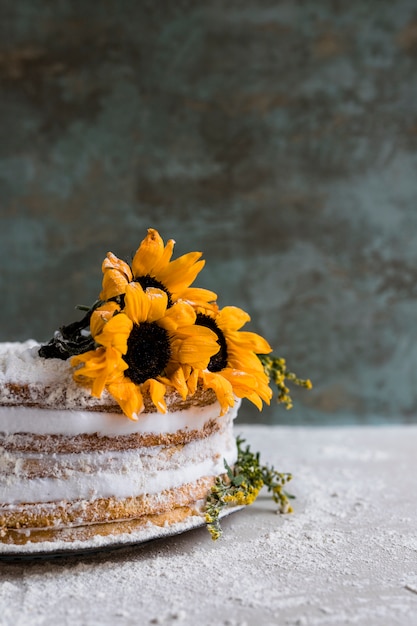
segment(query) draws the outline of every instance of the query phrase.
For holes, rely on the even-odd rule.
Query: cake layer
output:
[[[170,528],[174,528],[188,521],[189,529],[202,524],[204,500],[185,506],[179,506],[163,513],[147,514],[132,519],[97,523],[78,526],[34,528],[11,528],[6,531],[0,531],[0,554],[8,551],[10,546],[24,547],[28,545],[31,553],[36,551],[34,544],[46,545],[50,551],[52,545],[57,546],[54,550],[65,550],[66,545],[77,546],[79,550],[83,550],[86,546],[97,549],[114,543],[119,537],[128,538],[133,542],[148,540],[159,536],[158,528],[162,530],[161,536],[170,533]]]
[[[122,420],[122,410],[109,393],[105,389],[100,398],[92,396],[89,388],[84,387],[73,380],[73,370],[69,360],[51,359],[40,358],[38,353],[40,344],[32,340],[22,342],[0,343],[0,406],[20,406],[56,409],[64,409],[80,411],[86,410],[90,412],[96,411],[120,415]],[[170,414],[189,408],[203,407],[214,402],[216,397],[212,390],[199,387],[194,395],[184,400],[173,388],[168,388],[165,399]],[[142,415],[149,413],[154,414],[155,408],[147,393],[143,394],[144,408]]]
[[[203,476],[197,480],[172,489],[165,490],[159,493],[119,499],[113,497],[96,499],[92,501],[81,500],[25,504],[4,506],[0,507],[0,534],[4,535],[10,529],[37,528],[77,526],[112,521],[119,521],[137,518],[146,515],[163,513],[179,506],[185,506],[205,498],[216,478],[212,476]]]
[[[156,493],[192,482],[203,476],[215,476],[224,472],[224,458],[230,465],[236,461],[236,444],[230,428],[206,438],[175,446],[157,446],[141,448],[124,452],[83,452],[76,454],[54,454],[48,459],[43,454],[21,453],[3,453],[0,458],[0,502],[7,506],[19,503],[30,503],[80,499],[91,500],[102,497],[110,497],[123,498]]]
[[[199,430],[181,430],[174,433],[160,434],[134,434],[111,437],[99,436],[95,434],[89,435],[79,435],[72,437],[60,435],[34,435],[26,433],[4,436],[0,434],[0,448],[7,452],[23,451],[39,452],[46,455],[58,453],[76,453],[86,450],[94,451],[101,450],[105,451],[114,450],[127,450],[160,445],[180,445],[198,439],[203,439],[222,429],[220,418],[210,420]]]

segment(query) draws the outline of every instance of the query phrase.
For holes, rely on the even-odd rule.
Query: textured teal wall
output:
[[[295,393],[296,407],[291,413],[274,406],[260,414],[246,405],[242,417],[270,422],[335,422],[385,420],[414,421],[417,411],[417,8],[414,0],[360,2],[230,1],[192,2],[101,2],[22,0],[10,5],[0,21],[0,160],[1,340],[48,339],[58,325],[75,319],[74,305],[94,301],[101,281],[100,263],[108,250],[129,259],[150,225],[177,241],[176,253],[202,249],[208,262],[198,284],[218,291],[221,304],[237,304],[252,314],[252,329],[262,333],[300,376],[311,376],[316,388]]]

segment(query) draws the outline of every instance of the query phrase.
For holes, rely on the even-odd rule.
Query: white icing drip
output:
[[[86,499],[114,496],[120,498],[145,494],[153,494],[194,481],[203,476],[214,476],[224,472],[224,458],[230,465],[236,461],[236,445],[231,428],[224,433],[216,433],[206,439],[191,442],[178,448],[174,447],[172,456],[166,455],[166,447],[144,448],[139,452],[119,453],[91,453],[72,455],[54,455],[50,462],[59,467],[62,460],[65,470],[62,478],[57,471],[56,477],[40,478],[28,478],[20,469],[22,460],[30,458],[42,458],[42,455],[16,455],[15,472],[7,471],[0,475],[0,501],[9,504]],[[76,466],[85,463],[87,471],[67,468],[72,456]]]

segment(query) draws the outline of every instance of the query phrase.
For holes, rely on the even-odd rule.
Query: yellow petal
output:
[[[159,380],[166,385],[174,387],[178,392],[181,396],[184,401],[188,394],[188,390],[184,373],[183,367],[174,366],[172,363],[169,369],[169,375],[166,377],[158,377],[158,381]]]
[[[163,241],[159,234],[155,229],[149,228],[147,236],[143,240],[134,257],[132,263],[132,267],[134,278],[153,274],[153,268],[161,259],[164,253],[164,248]]]
[[[218,401],[221,407],[221,415],[224,415],[228,411],[229,407],[233,407],[235,403],[232,385],[228,380],[219,374],[205,371],[201,373],[204,387],[213,389],[216,395]]]
[[[259,334],[251,332],[239,331],[241,332],[228,332],[228,340],[236,344],[242,349],[246,351],[252,351],[258,354],[266,354],[271,353],[272,349],[268,342],[261,336]]]
[[[246,398],[256,405],[260,411],[262,408],[262,400],[268,404],[269,404],[272,396],[272,391],[268,384],[268,380],[267,377],[260,376],[258,372],[250,371],[242,371],[234,370],[230,368],[225,368],[221,373],[232,385],[235,395],[240,398]]]
[[[184,339],[190,337],[197,337],[199,336],[205,338],[209,341],[211,340],[217,342],[217,335],[210,329],[204,326],[199,325],[195,324],[197,325],[183,326],[176,329],[175,334],[176,338]],[[217,349],[219,347],[217,343]]]
[[[109,392],[119,404],[125,414],[133,421],[137,421],[139,414],[143,411],[144,407],[143,397],[140,388],[131,381],[126,378],[121,378],[118,382],[114,382],[107,385],[107,388]]]
[[[116,311],[120,310],[120,306],[114,302],[109,302],[104,305],[96,309],[92,314],[90,321],[90,330],[93,338],[97,335],[101,333],[106,322],[109,321]]]
[[[100,348],[77,356],[71,359],[71,365],[75,367],[80,366],[74,371],[73,376],[76,382],[86,383],[90,386],[92,395],[96,397],[100,397],[104,389],[108,377],[116,372],[120,374],[125,368],[119,352],[113,348]]]
[[[135,324],[139,324],[143,322],[147,321],[150,307],[150,300],[138,282],[132,282],[126,287],[125,304],[125,308],[124,310],[126,314]]]
[[[217,300],[217,294],[214,292],[206,289],[200,288],[187,288],[181,295],[181,300],[185,301],[189,303],[194,307],[202,306],[213,310],[213,305],[211,304]]]
[[[167,294],[163,291],[159,289],[155,288],[147,288],[145,293],[148,298],[149,302],[149,308],[148,315],[146,321],[149,323],[151,323],[161,319],[165,314],[168,303],[168,298]]]
[[[99,298],[104,301],[124,293],[126,286],[128,283],[123,275],[116,270],[109,270],[103,275],[102,286],[102,290],[99,295]]]
[[[176,303],[168,309],[166,311],[164,318],[157,323],[166,330],[173,331],[180,327],[193,325],[196,318],[195,312],[191,305],[186,302],[181,301]]]
[[[102,269],[103,273],[109,270],[116,270],[125,277],[126,281],[129,282],[132,280],[132,273],[130,268],[128,264],[119,258],[111,252],[108,252],[102,264]]]
[[[200,252],[192,252],[184,255],[173,261],[163,270],[158,273],[158,278],[169,291],[173,294],[178,292],[180,293],[190,286],[190,285],[204,266],[205,261],[196,261],[201,257],[202,253]]]
[[[247,392],[243,397],[247,399],[251,402],[257,407],[260,412],[263,408],[262,400],[256,392],[252,391],[253,392]]]
[[[246,351],[241,349],[236,348],[234,345],[229,343],[228,346],[228,362],[229,366],[237,370],[250,371],[256,371],[263,374],[264,370],[261,362],[256,354],[250,351]]]
[[[129,317],[123,313],[120,313],[111,318],[104,326],[102,332],[95,338],[98,344],[108,347],[112,347],[118,350],[122,354],[126,354],[127,350],[127,341],[133,326],[133,323]]]
[[[158,261],[154,265],[152,269],[152,275],[157,276],[169,263],[172,256],[175,243],[174,239],[170,239],[167,243],[165,247],[162,255]]]
[[[105,348],[100,348],[71,358],[71,365],[78,368],[73,373],[74,380],[79,383],[88,385],[95,397],[100,397],[104,388],[107,371],[106,369]],[[94,394],[93,391],[93,384],[96,377],[99,381],[94,387]]]
[[[239,308],[234,306],[226,306],[221,310],[216,318],[216,322],[219,327],[226,332],[239,330],[243,325],[250,321],[250,316],[246,312]]]
[[[183,339],[176,347],[177,348],[176,355],[180,363],[190,365],[195,368],[204,370],[208,365],[211,357],[219,351],[219,346],[216,340],[207,333],[202,333],[197,335]]]
[[[105,300],[124,293],[126,286],[133,278],[131,270],[128,264],[116,257],[113,253],[109,252],[102,265],[103,277],[102,290],[100,294],[100,299]]]
[[[189,395],[193,395],[195,392],[197,388],[198,380],[198,371],[197,369],[193,369],[190,374],[186,379],[188,391]]]
[[[144,384],[143,382],[142,388],[148,390],[152,401],[155,406],[160,413],[167,413],[167,408],[166,403],[164,398],[166,391],[166,385],[154,379],[148,379]]]

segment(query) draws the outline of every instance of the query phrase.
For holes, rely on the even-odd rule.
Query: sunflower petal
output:
[[[110,347],[115,348],[122,354],[126,354],[127,350],[127,341],[133,326],[133,322],[128,316],[123,313],[121,313],[114,316],[104,325],[101,333],[95,337],[96,342],[108,348]]]
[[[228,348],[228,363],[230,367],[237,370],[250,371],[256,371],[260,373],[264,374],[264,370],[261,362],[258,357],[254,352],[248,351],[240,350],[233,346],[233,348],[229,343]]]
[[[206,289],[200,288],[187,288],[181,295],[181,300],[185,301],[189,303],[194,307],[201,306],[205,308],[213,309],[213,304],[217,299],[217,294],[214,292]]]
[[[187,396],[188,390],[185,378],[183,367],[180,366],[175,368],[169,375],[167,378],[159,377],[160,381],[175,388],[181,396],[184,401]]]
[[[175,332],[176,337],[179,338],[184,339],[188,337],[205,337],[208,341],[213,340],[217,341],[217,335],[210,329],[206,327],[197,324],[195,325],[185,326],[177,328]],[[217,343],[217,352],[219,347]]]
[[[118,259],[113,253],[109,252],[102,264],[103,277],[102,290],[99,297],[103,300],[107,300],[120,294],[124,293],[126,286],[132,279],[132,273],[129,265],[122,260]]]
[[[251,402],[257,407],[259,411],[261,411],[263,407],[262,401],[258,394],[254,391],[249,391],[242,396],[243,397],[247,399]]]
[[[195,312],[191,305],[186,302],[179,301],[169,308],[166,311],[164,318],[157,323],[166,330],[171,331],[175,331],[177,328],[185,326],[190,326],[195,323],[196,316]]]
[[[142,385],[142,389],[143,389],[148,391],[152,401],[155,406],[160,413],[167,413],[167,408],[166,403],[164,397],[166,392],[166,388],[165,384],[154,379],[149,379]]]
[[[173,253],[175,242],[173,239],[169,239],[160,258],[154,265],[152,269],[152,273],[154,276],[164,269],[169,263]]]
[[[116,373],[120,374],[125,369],[125,365],[120,356],[119,352],[113,348],[99,348],[77,356],[72,358],[71,363],[73,367],[81,366],[73,372],[74,381],[90,385],[92,395],[96,397],[100,397],[104,389],[106,382],[110,376]]]
[[[150,307],[150,301],[140,284],[136,282],[132,282],[126,287],[125,306],[124,312],[133,323],[138,324],[147,321]]]
[[[120,306],[114,302],[109,302],[104,305],[98,308],[92,313],[90,321],[90,327],[91,335],[94,337],[101,333],[106,322],[109,321],[116,311],[120,310]]]
[[[268,378],[266,377],[260,376],[258,372],[250,371],[241,371],[230,368],[227,368],[222,371],[222,375],[229,380],[232,385],[235,395],[240,398],[246,398],[256,405],[260,411],[262,408],[262,400],[269,404],[272,396],[272,391],[268,384]]]
[[[149,308],[148,315],[146,321],[150,323],[154,322],[163,318],[167,308],[168,302],[168,298],[167,294],[163,291],[159,289],[151,287],[146,289],[146,295],[149,301]]]
[[[248,313],[238,307],[232,306],[225,306],[219,313],[216,319],[216,322],[221,329],[226,332],[231,331],[236,331],[238,330],[251,319]]]
[[[133,421],[137,421],[139,415],[144,409],[143,397],[139,386],[134,384],[134,383],[126,378],[121,377],[118,381],[108,384],[107,388],[109,392],[114,398],[120,406],[125,414]]]
[[[163,270],[158,273],[158,278],[172,294],[178,293],[181,294],[195,279],[204,266],[205,261],[198,261],[202,254],[201,252],[190,252],[174,260]]]
[[[219,348],[218,342],[203,335],[198,335],[193,337],[189,337],[183,340],[178,348],[177,356],[180,363],[190,365],[195,368],[204,370],[208,365],[211,357],[218,352]]]
[[[252,351],[257,354],[266,354],[271,353],[272,349],[268,342],[261,336],[259,334],[251,332],[239,331],[241,332],[229,332],[228,336],[228,340],[236,344],[242,349],[246,351]]]
[[[120,259],[115,255],[111,252],[108,252],[102,264],[102,269],[103,273],[109,270],[116,270],[125,276],[126,281],[129,282],[132,280],[132,273],[130,268],[128,264],[124,261]]]
[[[164,248],[163,241],[159,234],[155,229],[149,228],[147,235],[141,243],[140,246],[136,252],[132,262],[132,267],[134,278],[138,277],[153,274],[153,268],[161,259],[164,253]]]
[[[218,401],[221,407],[221,415],[224,415],[228,411],[229,407],[233,407],[235,402],[233,388],[229,381],[221,375],[203,370],[200,375],[203,381],[204,387],[212,389],[215,393]]]
[[[198,380],[198,370],[193,368],[190,374],[186,379],[187,383],[188,393],[192,396],[195,392],[197,388]]]

